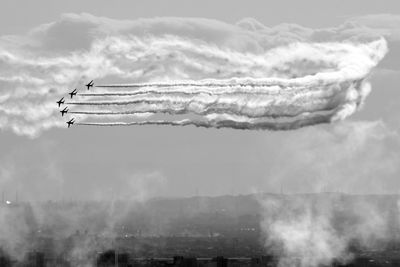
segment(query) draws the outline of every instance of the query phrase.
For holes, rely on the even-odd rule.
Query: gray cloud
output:
[[[371,192],[383,193],[387,192],[397,193],[398,189],[396,177],[400,164],[400,139],[398,133],[390,129],[381,121],[345,121],[327,128],[302,129],[295,135],[278,145],[280,149],[268,166],[267,172],[270,178],[265,181],[271,188],[275,185],[282,185],[285,192],[320,192],[325,190],[338,192],[363,194]],[[286,168],[280,168],[288,162],[292,163]],[[312,135],[312,140],[308,137]]]

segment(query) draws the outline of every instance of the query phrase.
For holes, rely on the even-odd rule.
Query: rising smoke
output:
[[[398,242],[399,220],[396,205],[396,197],[385,197],[393,201],[381,202],[373,200],[376,196],[352,196],[330,193],[318,195],[300,195],[277,197],[267,197],[259,201],[264,209],[264,216],[261,226],[266,234],[265,245],[279,257],[279,266],[331,266],[333,262],[340,263],[349,263],[356,255],[358,249],[371,250],[383,249],[391,242]]]

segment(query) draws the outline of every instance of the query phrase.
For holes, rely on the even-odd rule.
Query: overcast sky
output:
[[[3,0],[0,15],[1,33],[9,34],[20,33],[29,29],[39,24],[57,20],[62,13],[72,13],[88,12],[94,15],[120,19],[134,19],[142,17],[153,17],[170,16],[211,18],[233,23],[245,17],[253,17],[265,25],[272,26],[281,23],[294,23],[315,28],[331,26],[336,26],[349,18],[362,15],[387,13],[396,14],[400,13],[400,7],[397,0],[386,0],[383,5],[381,1],[362,0],[340,1],[321,1],[315,0],[293,1],[288,0],[278,1],[270,1],[256,0],[252,2],[224,0],[216,1],[208,0],[202,1],[182,0],[162,1],[156,0],[138,1],[118,0],[112,3],[106,0],[95,0],[81,1],[76,0],[66,1],[39,0],[35,2],[23,0]]]
[[[314,0],[300,1],[183,1],[97,1],[56,1],[52,0],[34,1],[2,0],[0,12],[0,35],[23,35],[42,24],[60,20],[63,13],[88,13],[96,17],[100,16],[121,20],[131,20],[166,16],[212,18],[232,25],[243,18],[251,17],[267,27],[273,27],[283,23],[293,23],[310,29],[339,28],[347,22],[354,21],[388,40],[390,51],[371,76],[372,91],[362,109],[345,121],[327,125],[320,125],[284,132],[205,129],[190,127],[159,127],[153,126],[114,128],[75,127],[68,130],[55,128],[46,131],[34,138],[18,135],[6,128],[0,131],[0,187],[11,199],[18,190],[21,199],[98,199],[112,197],[128,198],[132,195],[167,196],[190,196],[198,193],[202,195],[245,194],[257,191],[276,192],[283,190],[290,193],[327,191],[341,191],[351,193],[398,193],[400,189],[400,138],[400,94],[399,89],[400,75],[400,3],[396,1],[321,1]],[[72,44],[80,40],[68,40]]]

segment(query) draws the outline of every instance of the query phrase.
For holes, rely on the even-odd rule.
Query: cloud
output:
[[[375,33],[380,35],[391,41],[400,42],[400,16],[392,14],[372,14],[368,15],[351,18],[349,21],[357,24],[364,27],[365,31],[375,32]]]
[[[366,44],[377,39],[378,35],[374,32],[365,32],[363,28],[349,22],[337,28],[324,30],[315,30],[291,24],[284,24],[269,28],[252,19],[245,19],[234,25],[214,20],[197,18],[162,18],[129,20],[116,20],[84,14],[64,14],[59,20],[36,27],[24,36],[2,36],[0,40],[0,129],[11,130],[18,134],[36,136],[45,130],[55,127],[65,127],[65,122],[60,117],[55,102],[73,88],[81,89],[83,83],[92,78],[99,82],[142,82],[182,80],[193,80],[198,81],[203,79],[228,80],[233,77],[258,79],[276,75],[301,75],[308,75],[303,71],[308,67],[298,68],[286,62],[274,66],[269,64],[264,57],[271,51],[282,51],[276,55],[283,55],[292,48],[299,49],[300,46],[293,43],[311,44],[305,54],[298,50],[299,60],[306,60],[314,55],[312,51],[319,53],[315,42],[327,41],[332,44],[318,45],[329,55],[340,55],[340,49],[349,49],[349,55],[356,54],[359,48],[368,50],[366,74],[379,60],[385,54],[385,45],[383,41],[373,44],[370,49]],[[351,114],[366,96],[368,84],[362,82],[363,86],[353,89],[347,88],[348,95],[353,103],[343,107],[343,112],[336,112],[332,118],[342,118]],[[331,67],[324,58],[315,59],[315,69]],[[279,62],[271,54],[265,58]],[[351,46],[350,41],[355,48],[344,48]]]
[[[334,192],[367,194],[371,192],[380,193],[397,193],[398,189],[396,179],[400,164],[400,136],[381,121],[353,121],[349,120],[325,127],[300,129],[295,135],[288,136],[277,144],[279,149],[265,170],[268,178],[265,182],[265,188],[281,188],[288,193],[304,193],[325,191]],[[280,166],[288,166],[283,168]]]
[[[132,171],[126,171],[114,178],[115,180],[109,187],[109,192],[104,192],[103,187],[96,187],[92,197],[95,199],[101,201],[105,200],[110,201],[123,201],[135,203],[143,203],[152,198],[165,194],[164,188],[167,181],[166,177],[159,171],[144,172]]]

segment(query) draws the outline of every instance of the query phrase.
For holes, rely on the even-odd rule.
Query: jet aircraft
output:
[[[89,90],[91,86],[92,88],[94,84],[94,81],[92,79],[87,85],[86,83],[87,90]]]
[[[67,122],[66,123],[68,124],[68,128],[72,125],[73,125],[75,121],[74,122],[74,118],[73,118]]]
[[[64,109],[60,111],[62,116],[64,116],[64,114],[68,112],[68,108],[66,106]]]
[[[59,101],[55,102],[59,105],[57,106],[60,107],[62,103],[63,105],[65,101],[64,102],[64,97],[62,97]]]
[[[74,89],[73,91],[69,93],[71,97],[72,100],[73,96],[77,94],[77,89]]]

